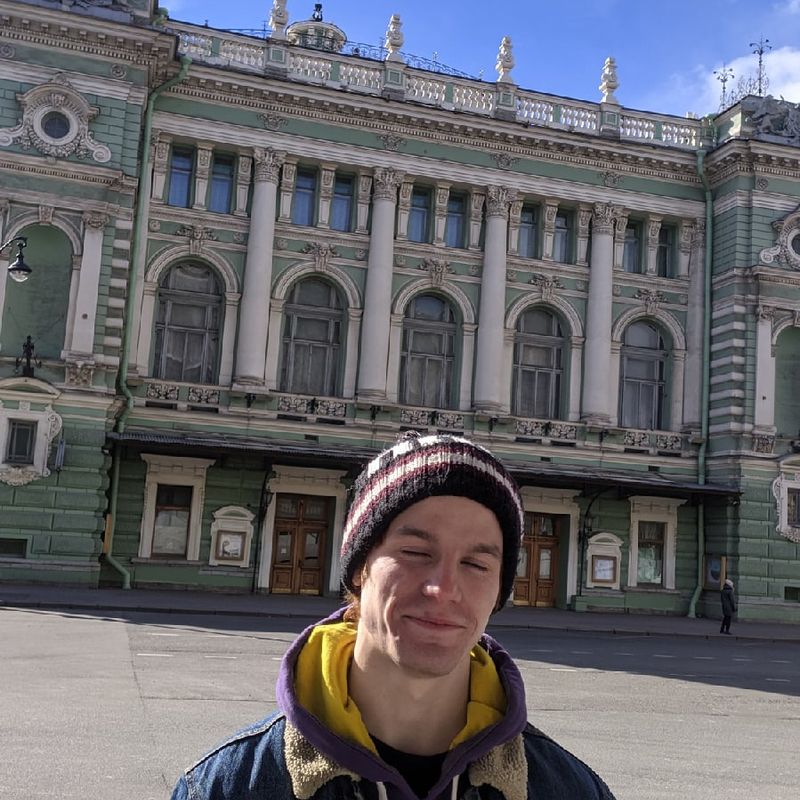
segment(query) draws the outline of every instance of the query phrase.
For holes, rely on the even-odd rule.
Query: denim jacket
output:
[[[314,625],[297,638],[284,658],[277,686],[279,712],[240,732],[210,752],[182,775],[171,800],[387,800],[418,800],[402,776],[373,753],[359,745],[334,734],[298,702],[294,688],[294,664]],[[615,800],[601,779],[585,764],[528,723],[523,680],[509,655],[491,637],[483,636],[480,642],[494,661],[508,700],[505,716],[498,722],[449,751],[444,761],[440,778],[426,800],[601,800]],[[340,621],[341,611],[319,624]]]

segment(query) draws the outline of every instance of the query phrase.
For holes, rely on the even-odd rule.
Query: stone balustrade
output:
[[[168,29],[179,37],[178,52],[204,64],[223,66],[261,74],[277,63],[269,61],[270,49],[285,48],[288,55],[285,60],[286,77],[299,81],[379,95],[386,89],[397,90],[397,84],[386,84],[386,65],[382,61],[355,56],[318,51],[227,32],[204,29],[172,21]],[[391,69],[403,68],[405,73],[403,96],[407,100],[433,107],[493,117],[497,110],[497,91],[514,91],[516,120],[527,125],[596,134],[601,132],[601,105],[523,90],[506,84],[501,87],[482,81],[431,72],[392,63]],[[686,149],[698,149],[701,145],[702,121],[620,108],[618,133],[621,140]]]

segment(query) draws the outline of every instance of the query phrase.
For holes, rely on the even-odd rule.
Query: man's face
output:
[[[469,652],[482,634],[498,599],[502,560],[502,531],[493,512],[481,504],[463,497],[439,496],[424,499],[410,507],[393,519],[382,542],[371,551],[363,571],[355,580],[361,585],[360,603],[361,609],[355,655],[364,666],[388,667],[390,662],[411,677],[439,677],[449,674],[469,660]]]

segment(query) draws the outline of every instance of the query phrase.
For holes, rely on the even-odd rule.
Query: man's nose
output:
[[[458,579],[458,572],[456,566],[440,561],[433,565],[426,579],[423,590],[426,595],[443,599],[460,598],[460,585]]]

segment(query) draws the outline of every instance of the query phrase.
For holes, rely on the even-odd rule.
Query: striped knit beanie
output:
[[[448,435],[421,435],[409,431],[397,443],[374,458],[356,479],[353,488],[353,499],[344,528],[341,555],[342,580],[346,588],[355,593],[353,578],[363,566],[371,549],[380,543],[392,519],[412,505],[428,497],[447,495],[466,497],[484,505],[495,514],[503,534],[503,557],[498,608],[503,606],[511,595],[523,529],[523,509],[517,485],[502,464],[487,450],[466,439]]]

